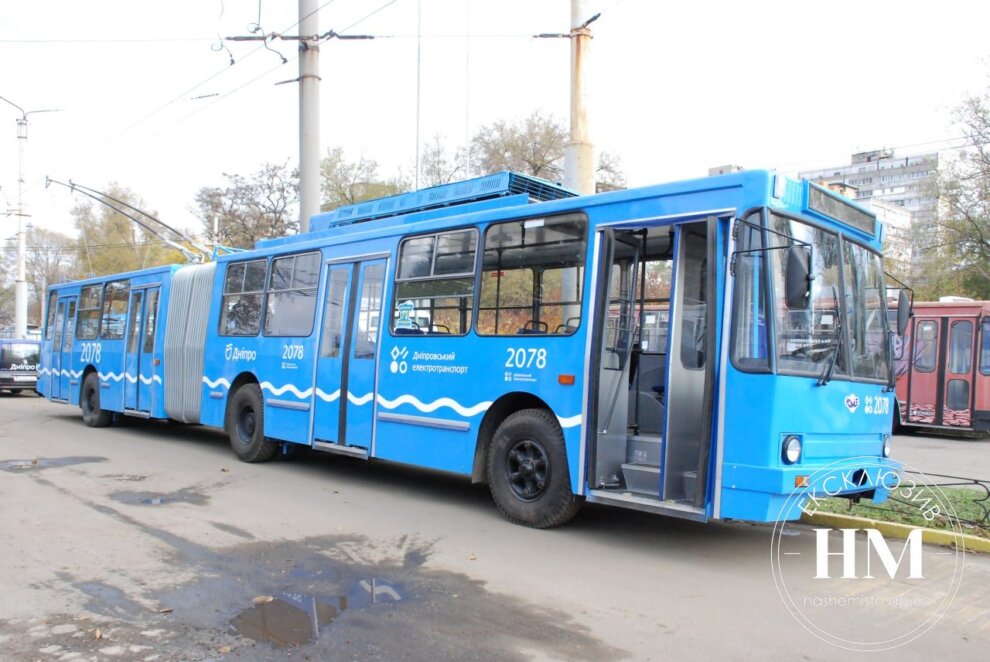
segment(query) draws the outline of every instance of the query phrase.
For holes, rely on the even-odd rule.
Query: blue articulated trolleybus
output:
[[[217,257],[214,263],[156,268],[51,287],[38,388],[51,400],[80,406],[87,425],[104,426],[121,414],[224,427],[239,458],[254,463],[297,445],[366,459],[377,458],[464,474],[489,484],[497,506],[510,520],[535,527],[559,525],[574,515],[583,500],[701,520],[728,518],[773,522],[792,491],[820,491],[825,473],[854,472],[866,458],[897,471],[888,459],[892,408],[889,342],[878,224],[873,214],[820,187],[763,171],[747,172],[582,197],[545,181],[507,172],[356,205],[312,217],[310,233],[258,242],[256,249]],[[842,495],[883,499],[886,492],[871,483],[844,483]]]

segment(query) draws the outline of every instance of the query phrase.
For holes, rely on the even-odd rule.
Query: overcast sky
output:
[[[990,80],[990,5],[971,1],[860,0],[832,2],[587,0],[591,12],[604,12],[594,25],[591,61],[591,133],[596,146],[619,155],[631,186],[702,176],[708,167],[728,163],[791,172],[845,163],[852,152],[891,146],[900,154],[926,152],[953,144],[952,110],[966,95],[984,92]],[[218,37],[246,33],[259,17],[259,0],[99,0],[0,1],[0,94],[28,110],[59,108],[64,112],[31,115],[25,158],[25,206],[38,226],[71,232],[69,210],[76,199],[65,188],[43,188],[45,175],[101,189],[114,181],[133,190],[169,224],[201,229],[190,210],[199,187],[223,184],[223,172],[249,174],[265,161],[297,161],[298,91],[295,84],[275,85],[298,76],[295,44],[274,44],[290,61],[250,43],[219,43]],[[416,145],[417,5],[422,6],[420,142],[440,133],[452,146],[464,143],[480,126],[498,119],[518,119],[537,109],[568,122],[569,44],[563,39],[531,39],[535,33],[568,31],[571,2],[562,0],[332,0],[320,11],[320,29],[389,37],[366,41],[332,41],[321,46],[321,149],[340,145],[352,160],[362,154],[379,162],[383,174],[412,173]],[[18,157],[14,108],[0,102],[0,208],[16,207]],[[295,34],[296,0],[262,0],[259,19],[263,31]],[[17,232],[14,217],[1,217],[3,239]]]

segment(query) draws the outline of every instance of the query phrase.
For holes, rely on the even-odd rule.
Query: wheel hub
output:
[[[543,446],[537,441],[533,439],[523,439],[514,444],[507,454],[506,471],[509,486],[516,497],[526,502],[538,500],[546,491],[549,482],[550,466],[549,459]]]

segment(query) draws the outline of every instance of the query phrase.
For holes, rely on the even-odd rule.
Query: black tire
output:
[[[229,404],[226,427],[232,448],[240,460],[249,463],[258,463],[270,460],[275,454],[278,447],[277,443],[265,437],[264,430],[264,404],[260,387],[256,384],[245,384],[234,393]]]
[[[113,416],[112,412],[100,408],[100,381],[96,372],[90,372],[84,380],[80,394],[80,405],[84,422],[88,427],[106,427],[111,423]]]
[[[496,430],[489,449],[487,461],[488,480],[494,501],[504,516],[512,522],[535,528],[548,528],[561,525],[573,518],[580,508],[582,500],[572,492],[563,435],[556,419],[550,412],[540,409],[529,409],[516,412],[505,419]]]

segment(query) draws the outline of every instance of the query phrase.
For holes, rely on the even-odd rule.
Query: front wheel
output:
[[[277,443],[266,438],[264,432],[264,403],[260,387],[256,384],[245,384],[234,393],[229,406],[226,426],[232,448],[241,461],[252,463],[269,461],[277,450]]]
[[[84,380],[80,396],[80,405],[84,422],[88,427],[106,427],[112,422],[112,412],[100,408],[100,381],[96,372],[90,372]]]
[[[505,419],[496,431],[489,449],[487,471],[491,492],[498,508],[510,521],[535,528],[548,528],[562,525],[571,519],[580,508],[581,500],[571,490],[566,450],[562,433],[556,419],[550,412],[540,409],[530,409],[516,412]]]

